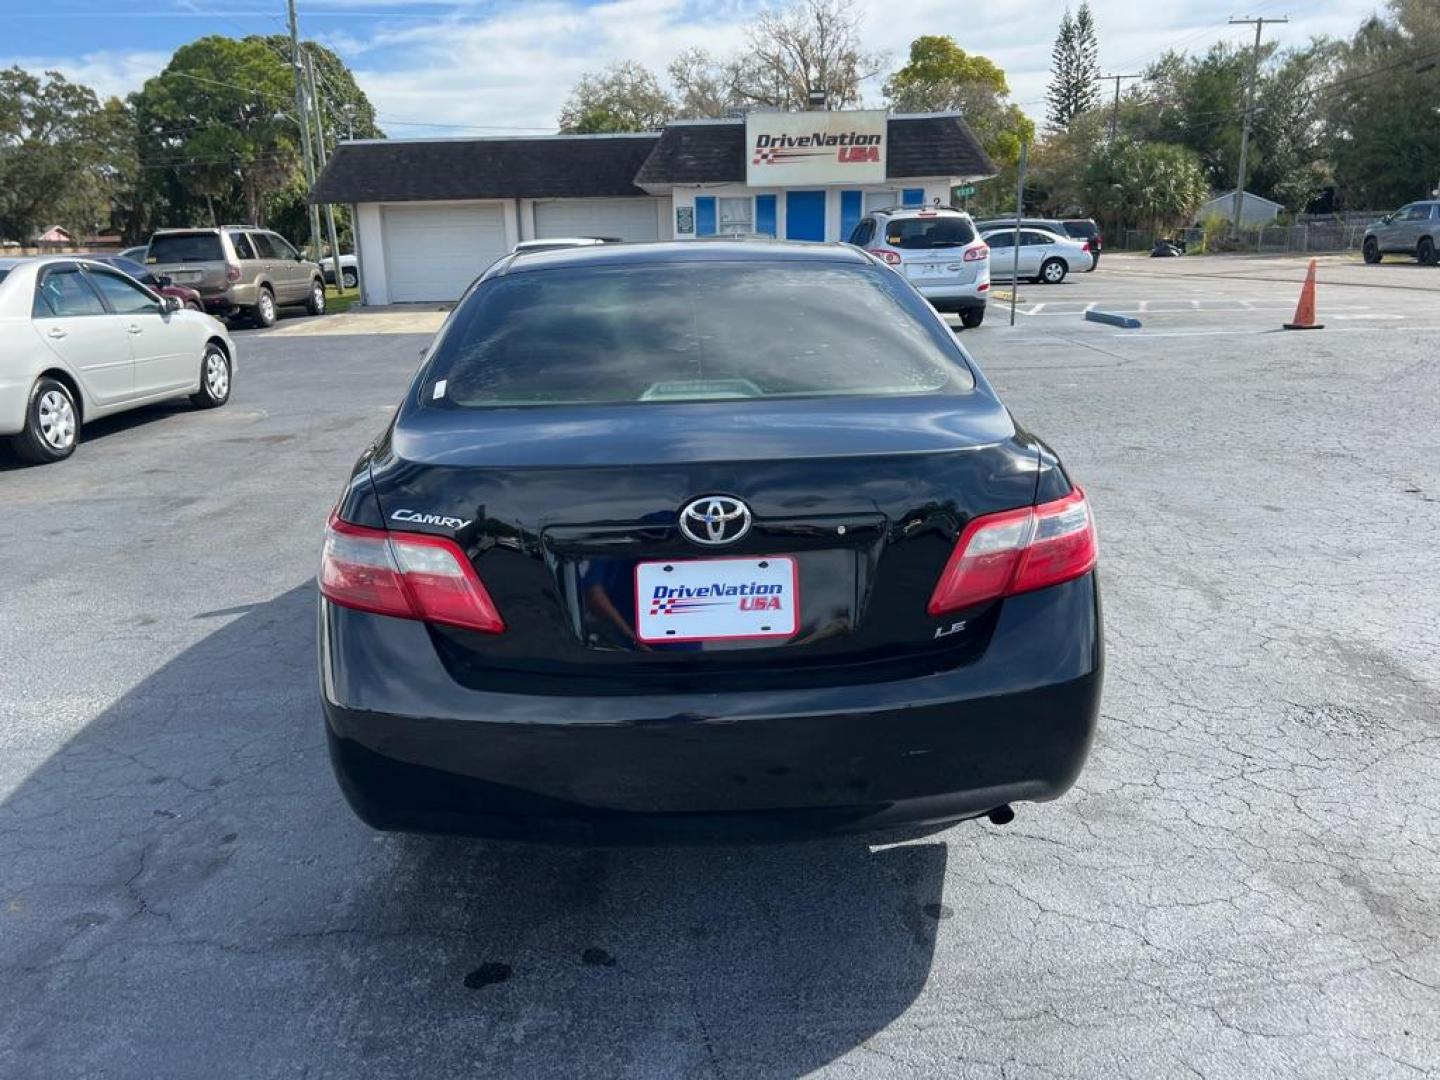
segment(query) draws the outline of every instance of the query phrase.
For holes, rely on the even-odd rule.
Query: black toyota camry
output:
[[[776,839],[1011,815],[1010,803],[1058,797],[1080,772],[1094,733],[1104,667],[1094,525],[1085,496],[1045,444],[1017,424],[945,324],[899,274],[853,247],[755,241],[707,241],[595,247],[508,256],[470,287],[439,333],[388,429],[360,458],[329,520],[320,573],[319,668],[332,759],[341,786],[358,815],[377,828],[596,842]]]

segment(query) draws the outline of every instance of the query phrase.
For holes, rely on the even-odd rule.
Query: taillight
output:
[[[988,257],[990,250],[987,245],[983,244],[969,249],[964,253],[963,260],[966,262],[977,261]]]
[[[1082,251],[1088,253],[1091,251],[1091,247],[1090,242],[1087,240],[1082,243]]]
[[[1092,518],[1083,491],[1077,486],[1069,495],[1049,503],[977,517],[966,526],[951,555],[927,606],[933,616],[1003,597],[1041,589],[1080,577],[1096,565],[1097,542]]]
[[[884,249],[867,249],[869,253],[881,259],[889,265],[900,265],[901,261],[901,257],[895,252]]]
[[[453,540],[424,534],[388,531],[349,524],[332,513],[326,531],[319,578],[320,593],[333,603],[363,611],[454,626],[487,633],[503,632],[504,622],[469,560]]]
[[[241,267],[235,264],[227,264],[226,271],[226,279],[230,282],[235,282],[240,280],[241,274]]]

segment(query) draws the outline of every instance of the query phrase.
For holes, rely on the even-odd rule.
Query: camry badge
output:
[[[710,495],[695,499],[686,505],[680,513],[679,526],[685,537],[697,544],[705,546],[718,546],[733,543],[747,534],[752,524],[751,512],[741,500],[726,495]]]

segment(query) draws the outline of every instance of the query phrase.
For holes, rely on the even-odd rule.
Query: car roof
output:
[[[805,262],[863,266],[872,265],[872,258],[846,244],[769,240],[737,240],[722,238],[694,240],[592,245],[527,252],[522,259],[513,254],[496,263],[486,277],[566,267],[592,267],[712,262]]]
[[[919,206],[893,206],[874,209],[868,212],[868,216],[895,216],[905,214],[931,214],[939,212],[951,212],[965,216],[969,216],[968,212],[952,206],[938,205],[921,205]]]

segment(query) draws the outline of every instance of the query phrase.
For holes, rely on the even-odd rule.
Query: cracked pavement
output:
[[[1168,314],[1128,337],[1059,317],[966,333],[970,347],[1020,420],[1054,445],[1090,495],[1099,523],[1109,666],[1099,739],[1076,789],[1056,803],[1020,806],[1011,826],[970,823],[908,843],[833,841],[759,848],[579,850],[373,834],[349,814],[328,771],[314,680],[312,578],[322,523],[351,461],[401,391],[426,338],[243,334],[234,400],[215,414],[168,406],[93,424],[74,460],[41,470],[0,465],[5,592],[0,636],[0,1077],[59,1077],[765,1076],[1059,1078],[1440,1076],[1440,580],[1432,555],[1440,514],[1440,366],[1425,318],[1323,334],[1269,334],[1273,309],[1242,311]],[[1211,295],[1294,297],[1290,282],[1193,280]],[[1138,294],[1134,270],[1078,282],[1080,298]],[[1336,298],[1378,310],[1388,292],[1369,287]]]

